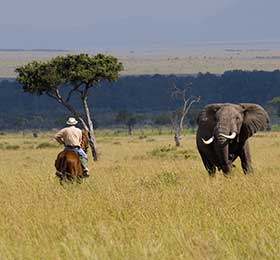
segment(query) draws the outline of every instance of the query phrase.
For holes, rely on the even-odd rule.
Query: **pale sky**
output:
[[[132,47],[138,45],[148,46],[155,43],[169,43],[183,44],[188,42],[223,41],[280,40],[278,29],[280,22],[279,14],[280,6],[280,0],[142,0],[47,0],[0,0],[1,7],[0,12],[0,33],[1,37],[0,48],[12,48],[41,49],[45,48],[60,49],[77,49],[86,48],[90,49],[99,46],[111,48],[115,46]]]
[[[146,16],[153,17],[160,19],[201,19],[205,16],[209,16],[214,15],[222,10],[231,3],[233,4],[239,0],[148,0],[101,0],[103,1],[90,0],[9,0],[2,3],[3,0],[1,0],[0,20],[0,24],[15,25],[21,24],[25,25],[49,27],[52,28],[58,25],[63,27],[71,25],[82,26],[92,25],[100,21],[109,21],[132,17],[142,17]]]

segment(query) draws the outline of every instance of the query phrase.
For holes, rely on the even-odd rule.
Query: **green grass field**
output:
[[[280,132],[260,133],[250,139],[255,174],[250,176],[243,175],[238,160],[231,178],[226,178],[220,173],[214,178],[209,178],[203,166],[195,146],[195,135],[184,136],[181,148],[174,148],[173,136],[169,134],[161,135],[136,132],[132,137],[110,133],[96,132],[100,153],[100,161],[94,162],[90,159],[90,171],[92,176],[81,184],[66,184],[61,186],[54,175],[54,160],[61,149],[52,139],[52,133],[41,134],[38,139],[30,135],[10,134],[0,136],[0,259],[280,259]]]

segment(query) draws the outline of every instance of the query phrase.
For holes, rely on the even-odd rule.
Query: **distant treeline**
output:
[[[102,115],[115,114],[121,111],[126,111],[134,113],[159,114],[174,110],[179,106],[180,102],[171,98],[172,88],[174,84],[179,88],[189,87],[189,95],[201,96],[201,102],[194,107],[195,110],[209,103],[224,102],[249,102],[256,103],[267,106],[269,100],[276,96],[280,96],[280,71],[276,70],[272,72],[260,71],[246,71],[237,70],[224,72],[221,76],[209,73],[199,73],[196,75],[187,75],[183,76],[173,75],[160,75],[124,76],[114,83],[104,83],[94,89],[91,93],[89,98],[94,114],[97,114],[98,122],[101,125],[110,123],[115,124],[111,119],[103,122]],[[1,79],[0,84],[0,129],[19,129],[27,127],[34,128],[46,128],[59,127],[65,118],[69,113],[61,106],[51,99],[45,96],[33,96],[24,92],[19,84],[16,80],[9,79]],[[77,104],[78,99],[74,97],[73,104]]]

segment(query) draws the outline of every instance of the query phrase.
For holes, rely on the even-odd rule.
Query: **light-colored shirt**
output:
[[[70,127],[66,127],[57,132],[54,137],[60,143],[65,145],[66,146],[80,146],[80,144],[82,140],[82,130],[74,126],[68,126]]]

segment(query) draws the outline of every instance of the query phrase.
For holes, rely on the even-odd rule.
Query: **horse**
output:
[[[79,181],[83,178],[83,170],[79,156],[75,151],[68,151],[64,150],[57,155],[57,159],[55,161],[56,175],[60,180],[61,183],[63,180],[67,180],[72,182],[75,179]],[[87,131],[83,130],[82,133],[82,138],[80,146],[82,148],[85,153],[87,153],[89,140],[88,133]]]

